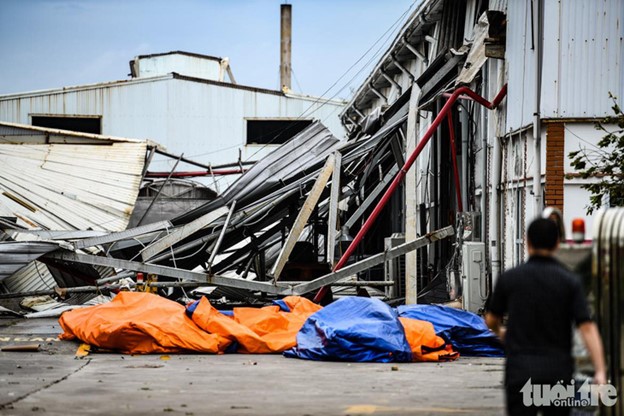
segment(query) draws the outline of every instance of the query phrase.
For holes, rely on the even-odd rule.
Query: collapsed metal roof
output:
[[[36,129],[0,123],[0,158],[3,162],[0,167],[0,216],[17,217],[19,225],[29,228],[42,228],[48,230],[95,230],[118,231],[126,227],[139,190],[147,147],[147,142],[100,137],[40,128]]]
[[[75,230],[82,230],[78,237],[93,236],[94,232],[122,231],[127,227],[141,184],[148,146],[154,148],[159,147],[152,142],[0,122],[0,217],[13,220],[3,222],[5,233],[18,241],[17,245],[7,244],[0,246],[0,260],[5,264],[22,264],[19,268],[0,276],[9,290],[17,291],[42,289],[55,283],[46,265],[33,261],[45,252],[58,247],[56,243],[46,243],[38,240],[58,240],[76,238]],[[24,255],[31,253],[40,253],[32,258]]]
[[[123,270],[140,271],[191,283],[218,286],[217,294],[238,298],[309,292],[392,258],[388,253],[335,276],[331,271],[335,241],[340,238],[339,223],[355,228],[401,162],[401,137],[407,113],[407,101],[403,101],[385,114],[384,122],[371,127],[370,133],[345,142],[338,141],[320,122],[315,122],[295,137],[255,164],[222,195],[213,201],[171,220],[125,230],[126,216],[131,210],[141,178],[147,144],[143,142],[106,140],[91,136],[89,144],[3,144],[0,149],[9,161],[0,173],[21,186],[6,189],[5,216],[18,218],[13,226],[10,222],[4,225],[21,239],[61,239],[64,247],[40,258],[55,274],[56,281],[77,285],[86,277],[92,282]],[[304,252],[316,274],[301,282],[279,281],[280,275],[297,277],[297,256],[302,254],[299,244],[307,244]],[[23,158],[33,172],[27,178],[18,178],[13,170]],[[44,230],[78,230],[101,230],[98,234],[61,233]],[[436,236],[424,238],[418,244],[449,235],[447,230]],[[43,229],[34,233],[20,228]],[[32,274],[33,262],[26,269]]]
[[[63,132],[35,129],[22,136],[37,134],[41,136],[25,145],[4,144],[6,157],[15,159],[9,166],[17,166],[22,159],[28,160],[34,173],[26,179],[20,178],[10,167],[4,168],[21,187],[8,189],[11,210],[5,216],[18,218],[16,226],[49,230],[100,230],[102,234],[92,235],[68,234],[66,239],[56,233],[34,235],[12,230],[22,238],[61,238],[64,246],[39,258],[53,273],[56,281],[79,287],[81,280],[97,286],[111,281],[109,276],[126,271],[154,274],[181,287],[214,286],[211,295],[239,299],[308,293],[370,269],[410,251],[453,234],[450,226],[384,252],[384,239],[404,228],[400,194],[395,197],[395,208],[389,207],[376,232],[362,246],[352,262],[339,272],[331,270],[343,249],[339,241],[348,241],[350,230],[355,233],[374,207],[381,194],[404,163],[404,143],[409,97],[409,89],[389,107],[366,120],[366,127],[347,141],[339,141],[318,120],[256,163],[222,194],[212,201],[172,219],[128,229],[126,217],[132,210],[145,169],[147,142],[109,139],[94,135],[62,136]],[[369,282],[372,287],[400,286],[400,282],[383,281],[377,271],[362,282],[350,282],[354,287]],[[33,275],[33,262],[23,270]],[[56,143],[48,143],[50,134]],[[23,137],[13,131],[12,137]],[[16,130],[20,126],[5,126]]]
[[[51,242],[0,242],[0,282],[24,267],[29,263],[37,259],[43,255],[52,251],[58,249],[59,245]]]

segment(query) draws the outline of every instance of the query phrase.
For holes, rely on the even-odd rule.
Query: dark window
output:
[[[283,144],[309,126],[313,120],[247,120],[247,144]]]
[[[58,129],[80,132],[97,134],[101,134],[101,119],[98,117],[65,117],[61,116],[57,117],[53,116],[32,116],[32,125],[34,126]]]

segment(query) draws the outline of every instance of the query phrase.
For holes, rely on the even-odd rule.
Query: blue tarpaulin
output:
[[[199,303],[199,301],[194,301],[194,302],[187,306],[186,311],[187,316],[191,317],[192,319],[192,316]],[[233,316],[233,310],[220,310],[220,313],[227,316]]]
[[[283,353],[287,357],[317,360],[326,360],[368,362],[412,362],[412,353],[403,328],[398,318],[397,311],[378,299],[357,297],[346,297],[338,300],[310,316],[297,335],[297,346]]]
[[[437,305],[405,305],[398,307],[399,316],[427,321],[432,323],[437,334],[453,345],[461,355],[491,357],[499,357],[504,355],[503,346],[495,334],[488,329],[483,319],[474,313],[458,309]]]
[[[282,299],[278,299],[273,301],[273,304],[279,306],[281,311],[287,312],[291,312],[291,310],[289,306]]]

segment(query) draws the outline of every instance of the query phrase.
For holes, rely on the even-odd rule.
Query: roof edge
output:
[[[286,93],[282,91],[231,83],[200,78],[180,74],[173,72],[172,74],[174,79],[178,79],[193,82],[195,82],[224,87],[236,89],[240,89],[260,93],[269,94],[281,96],[287,98],[304,100],[317,102],[322,104],[341,105],[345,105],[347,101],[327,99],[320,97],[298,94],[290,92]]]
[[[355,106],[357,101],[365,92],[369,88],[369,84],[373,81],[375,77],[382,69],[385,64],[396,48],[400,46],[406,33],[412,29],[412,35],[415,30],[419,29],[422,24],[420,17],[430,10],[440,6],[440,0],[423,0],[405,21],[401,28],[397,33],[395,37],[377,63],[366,78],[360,85],[346,105],[344,110],[339,114],[339,118],[343,118],[351,108]]]
[[[55,129],[24,124],[0,121],[0,126],[3,126],[49,134],[55,135],[77,137],[86,138],[94,140],[100,140],[104,142],[108,141],[111,142],[147,143],[148,147],[154,147],[165,150],[160,144],[148,139],[134,139],[122,137],[97,134],[72,131],[70,130]]]
[[[114,86],[156,81],[170,79],[174,78],[172,74],[166,74],[152,77],[136,78],[124,80],[118,80],[96,83],[54,88],[17,93],[13,93],[2,95],[0,93],[0,101],[10,99],[22,98],[36,96],[54,94],[61,94],[67,92],[71,92],[107,87],[114,87]]]
[[[163,56],[172,55],[177,55],[175,54],[189,56],[199,58],[221,62],[224,58],[201,54],[197,53],[175,50],[177,51],[172,51],[160,53],[141,55],[136,56],[135,59],[144,59]]]
[[[26,92],[0,95],[0,101],[32,97],[44,95],[60,94],[94,89],[138,84],[142,83],[174,79],[224,87],[280,96],[293,99],[297,99],[311,101],[322,104],[339,105],[344,106],[346,101],[331,99],[300,94],[296,94],[291,92],[285,93],[282,91],[225,82],[212,80],[185,75],[174,72],[168,74],[151,77],[132,78],[125,80],[118,80],[106,82],[64,87]]]

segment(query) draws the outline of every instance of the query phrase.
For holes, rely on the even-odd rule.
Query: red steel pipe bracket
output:
[[[448,121],[449,135],[451,151],[453,169],[455,186],[458,211],[463,213],[463,202],[461,196],[461,191],[459,173],[458,169],[455,142],[455,132],[452,118],[452,114],[449,112],[447,117]]]

